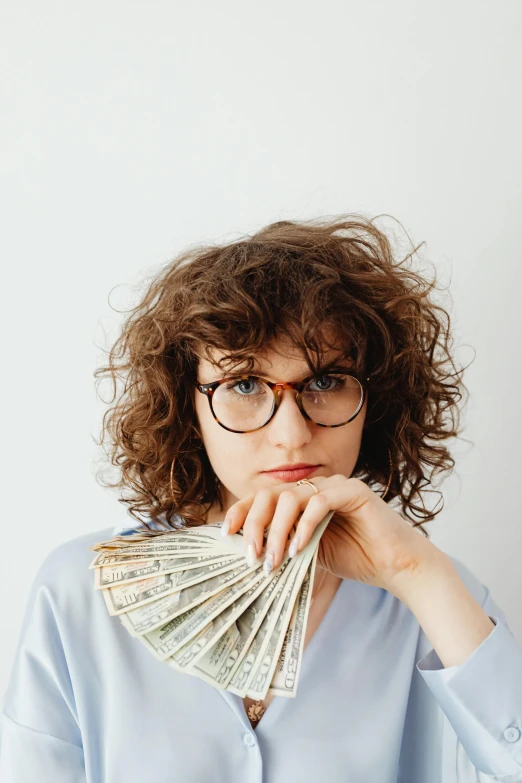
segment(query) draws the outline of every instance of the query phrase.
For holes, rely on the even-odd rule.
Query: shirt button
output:
[[[507,728],[504,732],[504,738],[509,742],[515,742],[520,739],[521,733],[518,728],[512,726]]]
[[[248,746],[253,746],[256,744],[256,740],[254,738],[251,733],[245,733],[243,739],[244,743]]]

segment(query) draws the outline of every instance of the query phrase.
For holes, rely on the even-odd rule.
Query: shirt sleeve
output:
[[[6,783],[72,783],[82,783],[86,781],[82,748],[51,735],[45,734],[19,724],[2,712],[2,739],[0,759],[0,779]]]
[[[493,622],[495,626],[489,635],[461,665],[445,668],[433,648],[417,662],[416,667],[451,724],[462,747],[477,771],[493,777],[485,780],[504,780],[510,783],[522,783],[522,651],[509,628],[504,613],[495,603],[488,588],[484,588],[486,592],[482,607]],[[462,780],[472,780],[466,776]]]
[[[49,569],[57,567],[56,558],[48,556],[40,570],[31,588],[2,712],[0,746],[0,780],[11,783],[86,783],[81,732],[77,718],[75,701],[62,637],[65,622],[56,612],[56,598],[49,586]]]

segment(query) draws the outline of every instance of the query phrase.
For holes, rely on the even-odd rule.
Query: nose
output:
[[[271,443],[284,446],[289,449],[293,448],[297,449],[302,445],[309,442],[312,436],[312,430],[313,422],[306,420],[296,402],[296,390],[288,389],[283,391],[279,390],[279,394],[282,398],[278,408],[271,420],[266,426]]]

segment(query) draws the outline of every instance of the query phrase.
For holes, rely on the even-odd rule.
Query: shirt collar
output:
[[[156,518],[150,518],[142,515],[142,520],[146,520],[148,528],[156,531],[165,532],[169,529],[177,529],[185,527],[184,519],[179,515],[175,514],[169,525],[166,521],[165,516],[161,515]],[[135,520],[132,525],[128,524],[121,524],[116,526],[113,530],[113,536],[120,536],[131,535],[142,530],[146,530],[147,526],[142,522]]]

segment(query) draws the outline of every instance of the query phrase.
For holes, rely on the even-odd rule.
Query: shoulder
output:
[[[75,573],[78,568],[89,566],[95,556],[95,552],[89,548],[97,543],[111,538],[113,534],[113,527],[88,533],[66,541],[60,544],[49,551],[42,562],[39,571],[41,578],[52,581],[62,573]]]
[[[102,596],[94,588],[94,569],[88,569],[96,553],[88,548],[111,537],[113,527],[88,533],[64,542],[48,551],[32,580],[24,612],[19,638],[17,659],[26,660],[29,656],[35,665],[38,660],[54,661],[61,656],[60,649],[68,646],[76,652],[78,647],[88,643],[94,627],[98,628],[100,621],[107,614]],[[50,669],[56,664],[49,663]]]
[[[62,543],[50,550],[44,558],[34,578],[29,599],[30,604],[40,595],[44,595],[47,601],[56,606],[60,604],[64,605],[81,600],[86,600],[93,592],[93,571],[89,566],[96,554],[90,547],[112,537],[114,528],[110,527],[88,533]]]

